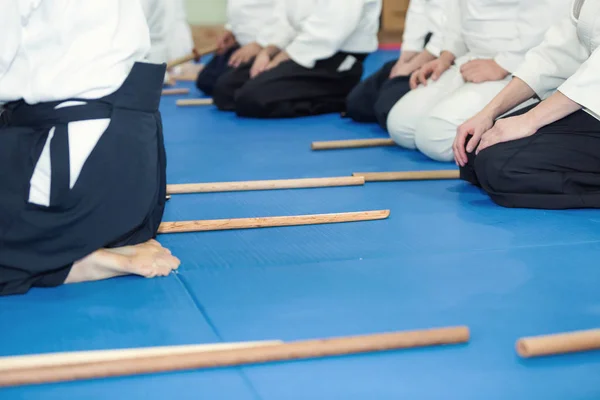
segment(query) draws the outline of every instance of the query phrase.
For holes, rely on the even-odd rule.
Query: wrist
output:
[[[443,63],[449,66],[451,66],[454,62],[456,58],[453,53],[452,53],[448,51],[442,51],[439,58]]]

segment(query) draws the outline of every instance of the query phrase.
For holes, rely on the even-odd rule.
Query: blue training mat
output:
[[[7,389],[0,389],[0,399],[236,399],[289,400],[486,399],[600,399],[600,352],[527,360],[519,359],[513,347],[519,337],[600,327],[600,267],[600,214],[596,211],[547,211],[504,209],[493,204],[482,192],[461,181],[440,181],[372,183],[357,187],[182,195],[174,195],[167,206],[165,221],[271,216],[391,209],[389,220],[343,224],[165,235],[159,239],[183,261],[179,272],[166,278],[148,280],[134,277],[48,289],[37,289],[22,297],[0,298],[0,355],[273,339],[294,340],[468,324],[472,336],[470,344],[306,361]],[[377,125],[356,124],[334,115],[294,120],[245,120],[209,107],[176,108],[174,96],[162,99],[167,150],[169,183],[187,183],[336,176],[348,176],[354,172],[447,169],[454,166],[433,162],[418,153],[393,147],[311,152],[311,141],[380,137],[387,136]],[[367,60],[367,74],[395,56],[398,52],[379,52]],[[188,97],[199,97],[194,88]]]

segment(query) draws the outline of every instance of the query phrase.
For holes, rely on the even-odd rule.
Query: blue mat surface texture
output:
[[[179,271],[166,278],[148,280],[134,277],[33,291],[24,296],[0,299],[0,356],[69,351],[273,339],[294,340],[468,324],[473,338],[467,345],[203,371],[173,373],[0,390],[0,399],[259,399],[263,400],[376,399],[600,399],[600,352],[522,361],[513,351],[518,337],[600,327],[600,214],[593,210],[556,212],[499,208],[477,189],[459,181],[371,183],[358,187],[183,195],[175,195],[167,206],[165,221],[291,215],[391,209],[388,220],[345,224],[166,235],[159,240],[183,261]],[[387,137],[377,125],[356,124],[333,115],[293,120],[245,120],[209,107],[176,108],[177,98],[200,96],[191,83],[178,84],[192,89],[189,96],[166,96],[161,103],[165,127],[169,183],[186,183],[338,176],[348,176],[354,172],[447,169],[455,166],[433,162],[416,152],[393,147],[317,152],[310,150],[311,141]],[[367,59],[368,74],[398,53],[382,51]]]

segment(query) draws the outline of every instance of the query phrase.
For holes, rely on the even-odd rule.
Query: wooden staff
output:
[[[167,70],[171,69],[179,65],[192,61],[199,61],[201,57],[215,52],[217,50],[217,46],[216,45],[210,46],[199,50],[194,48],[193,52],[185,56],[172,60],[167,63]]]
[[[162,95],[178,95],[189,94],[189,89],[185,88],[176,88],[172,89],[163,89],[162,91]]]
[[[315,178],[295,179],[273,180],[248,181],[187,184],[177,184],[167,185],[167,193],[172,194],[207,193],[221,192],[244,191],[270,190],[283,189],[319,188],[324,187],[357,186],[364,185],[365,181],[363,177],[332,177],[330,178]]]
[[[396,172],[385,172],[365,173],[361,172],[353,173],[353,176],[359,176],[364,177],[366,182],[398,181],[429,180],[441,180],[460,179],[460,172],[457,170],[433,170],[431,171],[418,171]]]
[[[516,349],[519,355],[525,358],[564,354],[568,353],[581,352],[595,350],[600,350],[600,329],[588,330],[542,336],[523,338],[519,339],[516,344]]]
[[[395,142],[391,139],[359,139],[355,140],[345,140],[333,141],[313,142],[311,146],[312,150],[329,150],[340,149],[363,148],[374,147],[391,146],[395,146]]]
[[[199,106],[212,105],[213,103],[213,99],[209,98],[201,98],[197,99],[183,99],[177,100],[176,105],[179,106]]]
[[[197,353],[202,352],[237,349],[254,347],[275,345],[284,343],[278,339],[271,341],[264,341],[229,343],[222,343],[156,347],[126,349],[53,353],[38,355],[17,356],[5,357],[0,358],[0,374],[6,371],[18,369],[63,366],[69,364],[73,364],[106,361],[116,361],[128,359],[135,359],[141,357],[147,357],[165,355],[185,354],[193,352]]]
[[[206,352],[162,355],[115,361],[81,362],[83,363],[48,367],[47,366],[18,369],[0,374],[0,387],[34,384],[40,384],[143,374],[200,369],[226,367],[293,360],[308,359],[346,355],[387,351],[410,348],[466,343],[469,339],[469,329],[465,327],[448,327],[436,329],[368,335],[362,336],[300,341],[260,347]]]
[[[380,220],[388,218],[390,214],[390,210],[379,210],[375,211],[354,212],[342,213],[274,217],[209,220],[188,221],[174,222],[165,222],[160,225],[158,233],[163,234],[191,232],[198,232],[256,228],[279,227],[326,224]]]

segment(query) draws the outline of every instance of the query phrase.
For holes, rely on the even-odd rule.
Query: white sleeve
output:
[[[544,41],[526,54],[524,63],[513,75],[519,78],[529,85],[541,99],[545,99],[578,70],[588,57],[587,51],[579,40],[576,28],[570,18],[568,17],[548,30]]]
[[[312,13],[302,24],[300,31],[286,50],[292,60],[307,68],[313,68],[317,60],[329,58],[335,54],[346,40],[356,29],[362,17],[365,4],[365,0],[320,0]]]
[[[441,5],[439,1],[432,1],[429,7],[429,19],[430,31],[432,34],[431,38],[425,48],[428,52],[437,57],[439,56],[444,45],[444,28],[447,22],[448,9],[447,11],[448,1],[443,1]]]
[[[564,16],[568,10],[567,6],[571,3],[563,0],[521,0],[517,10],[516,33],[516,40],[517,44],[514,49],[497,54],[494,59],[499,66],[512,73],[523,63],[525,55],[528,51],[541,43],[546,33],[554,21],[556,21],[556,12],[561,12]],[[564,4],[565,6],[560,9],[557,4]]]
[[[169,55],[168,50],[169,28],[169,20],[170,14],[165,1],[174,1],[172,0],[143,0],[142,4],[146,18],[149,30],[151,44],[151,48],[148,57],[148,62],[160,64],[168,62]]]
[[[600,69],[600,48],[597,48],[591,55],[570,78],[569,78],[557,89],[563,94],[583,107],[588,109],[600,116],[600,76],[598,72]]]
[[[290,25],[288,18],[286,4],[286,0],[275,0],[275,4],[273,12],[273,23],[269,26],[265,26],[259,33],[257,37],[257,43],[264,47],[271,45],[275,46],[280,49],[283,49],[289,45],[297,35],[297,31]]]
[[[8,70],[14,59],[18,51],[21,40],[21,34],[20,15],[18,5],[15,1],[9,1],[7,5],[3,4],[3,8],[0,14],[0,25],[2,28],[2,40],[0,40],[0,81]]]
[[[447,20],[443,30],[444,42],[442,47],[442,51],[447,51],[453,54],[457,58],[467,54],[468,50],[462,34],[462,13],[461,8],[463,1],[459,0],[450,0],[447,9]]]
[[[429,20],[427,14],[427,8],[424,0],[410,0],[410,1],[405,22],[405,28],[402,43],[402,50],[407,51],[422,51],[424,44],[425,38],[430,31],[429,26]]]

